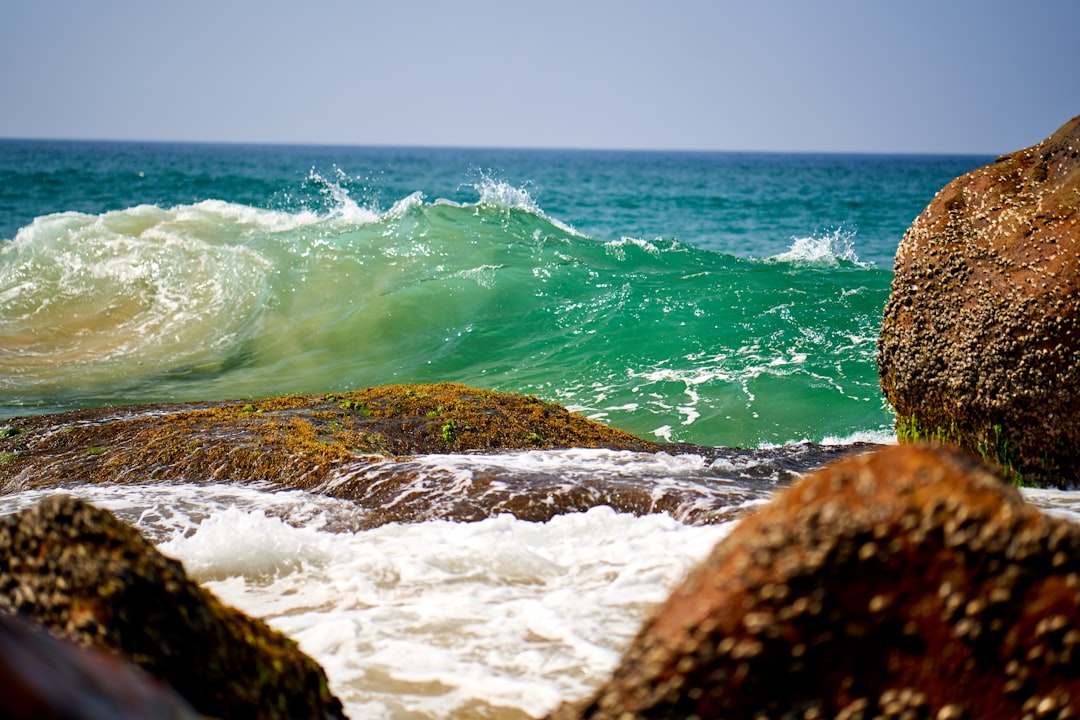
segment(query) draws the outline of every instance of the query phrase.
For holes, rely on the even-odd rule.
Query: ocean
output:
[[[892,277],[892,259],[904,230],[946,183],[992,157],[266,146],[1,140],[0,145],[0,419],[93,406],[339,392],[373,385],[453,381],[488,389],[531,394],[647,439],[742,449],[729,457],[560,450],[412,459],[442,492],[492,474],[557,476],[567,484],[612,477],[646,486],[691,485],[733,511],[754,505],[809,466],[791,462],[809,447],[893,442],[892,416],[878,388],[875,344]],[[182,484],[63,487],[133,522],[218,596],[289,634],[327,669],[331,684],[353,718],[521,718],[541,716],[563,700],[585,696],[609,673],[646,613],[731,527],[732,521],[698,524],[663,513],[632,515],[602,505],[537,524],[498,511],[475,523],[443,518],[364,529],[363,510],[346,501],[239,477],[227,485],[192,477]],[[0,513],[15,512],[42,495],[1,484]],[[1030,496],[1058,512],[1073,512],[1069,496],[1040,490]]]

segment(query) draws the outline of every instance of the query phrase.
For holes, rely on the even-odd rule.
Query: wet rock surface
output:
[[[16,515],[0,517],[0,613],[30,618],[58,637],[122,656],[172,687],[203,715],[226,718],[343,718],[341,703],[328,690],[324,671],[285,636],[227,606],[186,577],[181,564],[162,555],[134,529],[120,522],[110,513],[64,495],[55,495]]]
[[[956,443],[1002,465],[1013,478],[1065,487],[1080,484],[1080,120],[1077,116],[1039,145],[1004,156],[949,183],[908,229],[897,251],[892,291],[885,309],[879,351],[879,367],[883,393],[897,411],[900,440],[932,439]]]
[[[665,513],[684,523],[696,525],[723,523],[742,515],[751,505],[766,501],[776,489],[838,457],[868,451],[873,445],[820,446],[808,443],[767,450],[747,450],[679,445],[666,450],[682,453],[681,461],[700,458],[692,470],[681,469],[668,453],[626,453],[565,462],[510,453],[404,459],[399,461],[345,465],[331,478],[310,490],[332,497],[346,499],[366,509],[360,530],[395,522],[420,522],[434,519],[470,522],[505,514],[530,522],[545,522],[556,516],[603,506],[634,515]]]
[[[911,445],[845,459],[796,483],[756,513],[744,519],[643,627],[610,681],[588,702],[561,707],[550,718],[906,718],[1076,718],[1080,703],[1080,527],[1037,511],[983,464],[956,451]]]
[[[391,523],[438,519],[469,521],[510,513],[522,520],[540,521],[602,505],[637,515],[664,512],[691,524],[726,522],[803,473],[845,454],[867,451],[869,445],[823,446],[808,443],[765,450],[746,450],[648,442],[529,396],[483,391],[456,384],[387,386],[334,395],[282,397],[260,401],[104,408],[10,420],[0,435],[0,495],[45,488],[74,487],[87,483],[272,483],[283,488],[298,488],[350,501],[367,510],[357,531]],[[604,449],[641,455],[570,467],[542,462],[518,462],[516,458],[534,451],[554,449]],[[701,457],[699,470],[675,477],[642,469],[657,454]],[[440,461],[437,455],[456,454],[459,460]]]
[[[331,476],[341,466],[371,456],[396,456],[498,449],[605,448],[654,451],[658,446],[529,396],[480,390],[446,382],[438,385],[393,385],[331,395],[278,397],[266,400],[121,407],[94,409],[8,420],[0,433],[0,494],[65,483],[112,482],[265,480],[308,489]]]

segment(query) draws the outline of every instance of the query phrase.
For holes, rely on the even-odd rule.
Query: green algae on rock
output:
[[[0,612],[30,618],[56,636],[117,653],[170,685],[203,715],[225,718],[344,718],[340,701],[329,692],[323,668],[299,650],[295,642],[258,621],[226,606],[186,576],[180,563],[160,554],[144,537],[108,512],[67,496],[55,494],[20,514],[0,518]]]
[[[967,718],[1073,718],[1080,710],[1080,526],[1039,511],[983,464],[961,451],[907,444],[837,462],[777,493],[769,503],[739,523],[644,625],[611,678],[592,699],[558,708],[551,720],[622,720],[626,718]]]
[[[8,422],[13,431],[0,438],[0,494],[68,483],[178,481],[269,481],[309,489],[328,479],[338,467],[372,456],[401,456],[486,450],[589,448],[655,451],[659,446],[575,414],[534,397],[476,389],[455,383],[424,385],[392,385],[330,395],[287,396],[257,401],[198,403],[91,409],[53,415],[18,418]]]
[[[1080,483],[1080,159],[1080,120],[1077,116],[1039,145],[1007,155],[946,185],[906,232],[897,251],[892,291],[884,311],[878,360],[882,391],[897,413],[897,433],[901,441],[931,440],[955,443],[1000,465],[1013,480],[1068,487]]]

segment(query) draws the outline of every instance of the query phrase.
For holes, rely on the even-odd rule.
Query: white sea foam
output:
[[[237,516],[217,522],[213,515],[192,537],[168,544],[167,549],[185,561],[194,552],[210,589],[226,601],[263,618],[291,636],[326,667],[333,687],[354,717],[391,716],[401,711],[424,717],[472,717],[505,709],[539,716],[563,699],[585,695],[613,666],[647,611],[727,532],[727,527],[689,528],[661,515],[636,518],[599,508],[583,514],[560,516],[547,523],[525,523],[506,516],[470,524],[442,522],[388,526],[368,532],[330,536],[268,520],[256,514],[241,522]],[[260,570],[271,565],[302,569],[273,574],[240,572],[227,579],[214,579],[235,568],[234,546],[265,546],[271,559],[253,566]],[[206,550],[218,548],[217,565]]]
[[[695,454],[674,455],[662,452],[655,453],[580,448],[554,451],[532,451],[421,456],[417,461],[427,467],[449,470],[471,470],[497,467],[508,472],[544,473],[566,477],[570,480],[601,477],[610,475],[629,476],[645,481],[662,481],[666,479],[701,476],[707,469],[708,465],[705,459]]]
[[[186,223],[203,223],[211,226],[223,220],[233,222],[237,228],[245,228],[240,232],[284,232],[307,226],[319,221],[319,217],[316,213],[309,211],[288,212],[258,208],[247,205],[210,199],[202,201],[193,205],[179,206],[169,211],[174,213],[178,221]],[[213,238],[213,234],[207,233],[202,237]]]
[[[635,518],[603,507],[534,524],[503,516],[474,523],[432,522],[335,533],[326,530],[357,511],[352,504],[296,491],[272,493],[254,488],[178,486],[85,487],[73,493],[116,512],[159,541],[162,551],[183,561],[187,570],[220,598],[286,632],[326,668],[332,686],[352,717],[514,717],[543,715],[562,700],[584,696],[610,672],[646,614],[730,530],[729,526],[689,527],[661,514]],[[610,454],[611,462],[663,466],[665,473],[682,462],[698,470],[701,460]],[[0,501],[0,512],[10,512],[38,500],[44,493],[28,493]],[[574,459],[526,453],[513,460],[523,464],[572,464]],[[432,460],[451,464],[464,461],[446,458]]]
[[[605,679],[649,611],[734,525],[690,527],[663,515],[633,517],[602,507],[536,524],[502,516],[474,523],[434,522],[387,525],[374,530],[357,531],[365,512],[347,501],[264,485],[183,485],[115,486],[89,485],[65,491],[113,511],[143,531],[221,599],[285,632],[327,669],[332,690],[341,697],[351,718],[514,718],[543,715],[564,700],[585,697]],[[621,467],[628,472],[665,475],[694,474],[708,468],[700,457],[584,450],[567,452],[533,452],[494,456],[429,456],[428,464],[463,470],[492,463],[557,472],[582,467]],[[1054,514],[1080,521],[1080,502],[1072,492],[1024,489],[1026,499]],[[49,493],[36,491],[0,497],[0,515],[28,507]]]
[[[281,518],[268,516],[264,510],[244,510],[233,506],[215,512],[199,524],[190,538],[176,538],[162,545],[161,550],[167,554],[182,556],[187,571],[204,580],[241,576],[251,579],[270,578],[297,572],[303,572],[305,568],[325,564],[331,557],[330,541],[333,537],[310,527],[289,527]]]
[[[59,490],[33,490],[0,497],[0,514],[7,514],[27,508],[49,495],[61,492],[84,500],[112,512],[125,521],[134,525],[154,541],[161,542],[190,535],[212,514],[236,509],[270,518],[279,518],[291,526],[325,530],[358,528],[364,511],[340,500],[294,490],[287,490],[270,484],[253,482],[240,485],[159,485],[85,485]]]
[[[84,486],[69,492],[111,510],[159,542],[160,550],[181,560],[189,573],[224,601],[266,621],[292,637],[327,670],[332,690],[342,698],[351,717],[417,717],[448,718],[541,716],[563,700],[585,696],[606,677],[647,613],[730,530],[730,526],[687,527],[665,515],[634,517],[602,507],[536,524],[502,516],[474,523],[434,522],[389,525],[366,531],[351,529],[364,513],[350,503],[298,491],[271,492],[267,486]],[[566,454],[522,453],[505,462],[556,471],[582,464],[616,464],[631,472],[698,472],[703,460],[602,451],[576,451]],[[30,492],[0,499],[0,514],[28,507],[48,493]],[[498,462],[496,457],[431,456],[428,463],[451,466]]]
[[[626,260],[626,248],[631,247],[639,249],[651,255],[656,256],[660,255],[660,249],[650,241],[629,237],[623,237],[618,240],[610,241],[605,244],[606,251],[621,261]]]
[[[1080,494],[1074,490],[1061,490],[1046,488],[1022,488],[1021,492],[1027,501],[1043,509],[1050,514],[1067,519],[1073,522],[1080,523]]]
[[[810,265],[837,266],[841,261],[867,267],[871,264],[860,262],[854,248],[854,232],[841,228],[836,228],[830,233],[800,238],[792,238],[792,243],[788,250],[773,256],[769,260],[776,262]]]
[[[20,230],[14,241],[0,246],[0,292],[7,303],[0,322],[0,383],[16,393],[76,376],[81,384],[91,384],[99,378],[218,362],[230,352],[236,340],[259,313],[270,281],[272,262],[259,251],[242,242],[218,242],[219,236],[236,237],[254,217],[269,225],[282,221],[279,216],[224,203],[209,202],[167,210],[147,205],[96,215],[68,213],[40,218]],[[232,226],[227,233],[206,232],[207,227]]]
[[[879,444],[897,444],[897,438],[895,432],[890,430],[869,430],[865,431],[860,431],[844,436],[827,436],[821,440],[821,444],[826,445],[846,445],[862,443]]]

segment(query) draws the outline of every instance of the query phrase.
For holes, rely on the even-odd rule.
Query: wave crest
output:
[[[276,226],[286,219],[283,215],[229,204],[210,201],[169,210],[147,205],[95,215],[68,213],[46,216],[21,229],[14,240],[0,246],[0,295],[6,307],[0,318],[0,388],[20,392],[77,379],[81,383],[222,362],[261,309],[274,263],[244,242],[220,242],[220,233],[206,233],[207,225],[231,226],[234,235]]]
[[[809,237],[791,239],[792,243],[787,251],[770,257],[769,261],[805,265],[835,267],[843,263],[866,267],[872,267],[871,263],[862,263],[855,252],[854,243],[855,231],[840,227],[824,234],[816,234]]]
[[[854,428],[886,424],[872,361],[880,307],[888,293],[889,272],[857,268],[850,234],[839,233],[795,243],[791,252],[768,261],[739,259],[665,239],[622,238],[607,242],[580,235],[544,215],[528,190],[492,180],[478,186],[479,203],[429,202],[417,191],[379,212],[350,201],[348,180],[324,183],[329,204],[288,211],[210,200],[168,209],[146,205],[99,215],[66,213],[39,218],[0,248],[0,413],[32,403],[61,403],[67,407],[103,402],[227,398],[338,391],[379,384],[452,380],[482,387],[538,394],[640,435],[750,447],[763,440],[784,442],[806,427],[821,435],[845,436]],[[822,419],[822,396],[844,404],[836,418]],[[781,392],[787,400],[783,407],[757,400]]]

